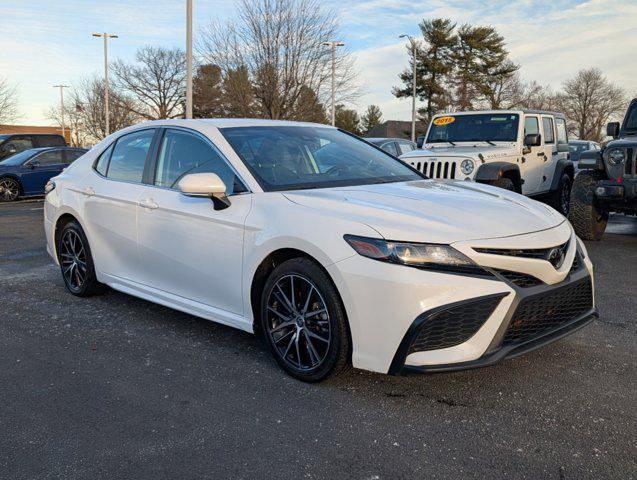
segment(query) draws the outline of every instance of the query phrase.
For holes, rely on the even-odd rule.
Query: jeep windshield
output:
[[[637,132],[637,102],[633,102],[632,106],[627,114],[624,129],[626,132],[630,132],[632,133]]]
[[[427,138],[426,143],[432,144],[439,143],[476,142],[516,142],[518,134],[519,115],[515,114],[468,114],[466,115],[447,115],[435,117],[432,122]]]

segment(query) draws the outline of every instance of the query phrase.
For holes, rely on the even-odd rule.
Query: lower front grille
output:
[[[408,353],[433,350],[450,347],[461,344],[469,339],[475,334],[491,315],[500,302],[504,295],[497,295],[464,303],[435,313],[426,318],[410,346]]]
[[[582,280],[544,294],[533,296],[522,300],[515,312],[503,339],[503,345],[512,345],[535,338],[558,328],[577,318],[593,308],[593,297],[591,279],[587,277]]]

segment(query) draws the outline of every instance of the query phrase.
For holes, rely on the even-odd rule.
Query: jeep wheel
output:
[[[515,186],[512,180],[508,178],[500,178],[489,183],[492,185],[506,190],[512,191],[516,192]]]
[[[563,174],[558,187],[554,192],[552,192],[548,201],[549,205],[559,212],[568,217],[571,201],[571,186],[572,184],[571,179],[568,174]]]
[[[605,230],[608,219],[608,212],[603,211],[595,197],[594,192],[597,182],[597,176],[592,172],[581,171],[575,178],[571,192],[571,200],[570,211],[568,217],[578,236],[586,240],[600,240]]]

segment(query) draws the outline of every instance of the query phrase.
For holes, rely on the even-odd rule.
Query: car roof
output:
[[[586,140],[572,139],[574,140],[569,140],[569,143],[574,143],[572,144],[581,143],[595,143],[595,142],[590,140]]]
[[[471,111],[455,112],[451,112],[436,114],[435,117],[442,116],[447,116],[451,115],[456,116],[472,114],[539,114],[557,116],[555,117],[563,118],[565,117],[563,113],[542,110],[524,109],[517,110],[479,110]]]

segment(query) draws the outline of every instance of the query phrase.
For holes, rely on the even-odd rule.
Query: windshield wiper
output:
[[[430,142],[426,142],[429,143],[448,143],[454,146],[456,146],[456,145],[453,141],[438,139],[437,140],[433,140]]]
[[[498,146],[495,143],[489,140],[481,139],[470,139],[464,141],[470,142],[474,142],[479,141],[487,143],[490,145],[494,146]]]

